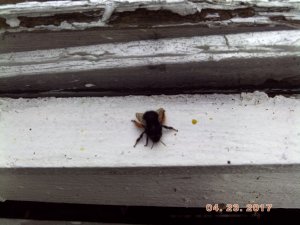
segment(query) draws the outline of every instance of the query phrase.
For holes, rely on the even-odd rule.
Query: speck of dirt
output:
[[[193,125],[197,124],[198,121],[196,119],[192,119],[192,123]]]
[[[84,151],[85,149],[86,148],[82,147],[81,146],[80,151]]]
[[[85,84],[85,87],[94,87],[96,85],[92,84]]]
[[[214,119],[210,117],[209,120],[213,120]]]
[[[31,131],[33,129],[30,128],[29,130]]]
[[[177,189],[175,188],[172,189],[174,190],[172,191],[177,192]]]
[[[227,164],[231,164],[231,160],[230,162],[228,159]]]

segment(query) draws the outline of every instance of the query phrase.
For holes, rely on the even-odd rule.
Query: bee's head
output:
[[[159,117],[158,113],[154,111],[148,111],[144,113],[143,118],[147,123],[156,122],[158,121],[158,117]]]

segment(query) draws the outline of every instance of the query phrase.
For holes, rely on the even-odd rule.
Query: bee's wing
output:
[[[138,121],[144,125],[145,125],[145,120],[144,122],[143,115],[145,114],[141,113],[136,113],[136,117]]]
[[[156,112],[157,112],[159,116],[158,120],[159,118],[159,121],[161,124],[164,123],[165,115],[165,110],[163,108],[159,108]]]

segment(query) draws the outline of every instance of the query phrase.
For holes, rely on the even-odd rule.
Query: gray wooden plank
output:
[[[111,43],[116,43],[143,40],[156,40],[166,38],[190,37],[195,36],[221,35],[251,32],[271,31],[282,30],[290,30],[294,29],[287,26],[276,25],[278,26],[248,26],[242,25],[238,27],[229,25],[210,28],[204,25],[181,25],[173,27],[139,28],[112,28],[106,27],[83,30],[55,31],[57,32],[43,30],[45,31],[18,32],[20,33],[10,32],[0,33],[1,44],[0,45],[0,53],[31,51],[39,49],[50,49],[88,45]]]
[[[288,57],[241,59],[222,60],[218,62],[202,62],[179,64],[166,64],[162,62],[160,65],[150,65],[135,67],[105,69],[77,72],[53,73],[46,73],[34,75],[21,75],[10,77],[5,77],[0,79],[0,89],[2,94],[31,92],[34,93],[53,91],[52,95],[58,92],[101,92],[103,93],[110,92],[116,95],[124,93],[143,93],[140,91],[156,93],[166,93],[173,89],[185,91],[186,90],[196,90],[204,92],[210,89],[217,90],[237,90],[242,88],[250,90],[261,89],[294,89],[296,92],[300,84],[300,57],[296,56]],[[85,86],[88,84],[93,84],[93,86]]]
[[[223,204],[239,204],[240,208],[246,208],[246,204],[272,204],[274,208],[299,208],[300,186],[300,165],[276,165],[254,166],[195,167],[178,167],[168,168],[164,167],[148,168],[135,168],[105,169],[89,168],[25,169],[20,168],[12,169],[0,169],[0,175],[1,183],[6,184],[0,186],[0,192],[3,198],[13,200],[53,202],[119,205],[160,206],[204,207],[208,204],[218,203]]]

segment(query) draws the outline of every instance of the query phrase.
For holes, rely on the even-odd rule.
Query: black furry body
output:
[[[134,148],[143,136],[145,133],[146,135],[146,142],[145,146],[149,145],[148,144],[148,139],[150,138],[153,143],[152,148],[154,144],[160,141],[160,142],[164,144],[160,139],[161,139],[162,135],[162,128],[170,129],[175,131],[179,131],[171,127],[163,125],[165,114],[164,115],[165,109],[161,108],[156,111],[147,111],[144,113],[136,113],[136,116],[139,122],[132,120],[132,122],[134,122],[136,126],[140,128],[144,128],[144,130],[136,141],[135,146],[134,144]]]
[[[144,113],[143,118],[146,124],[145,128],[145,132],[147,136],[147,138],[149,137],[154,143],[158,142],[162,136],[162,124],[159,122],[158,117],[158,113],[154,111],[148,111]]]

